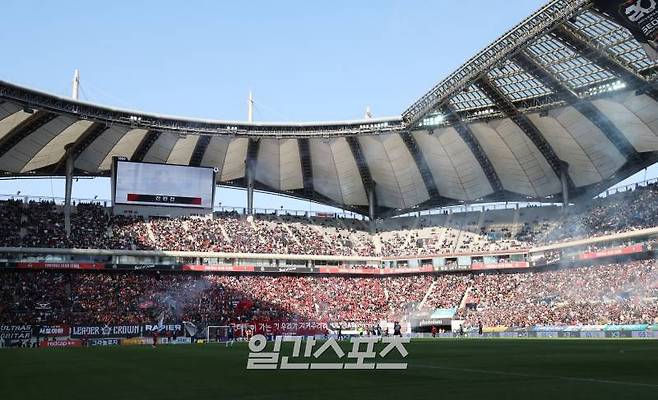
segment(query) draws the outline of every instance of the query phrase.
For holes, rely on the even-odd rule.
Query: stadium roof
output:
[[[41,176],[64,175],[67,145],[75,158],[75,175],[109,176],[112,156],[121,156],[136,161],[217,167],[218,184],[245,187],[245,165],[255,165],[256,189],[314,200],[367,215],[369,194],[373,193],[377,215],[385,216],[455,204],[515,200],[554,201],[562,196],[563,182],[572,199],[588,198],[658,160],[658,63],[651,60],[629,31],[593,8],[589,0],[554,0],[489,46],[426,94],[399,117],[339,122],[289,123],[254,123],[189,119],[115,109],[67,99],[0,81],[0,174],[7,176]]]

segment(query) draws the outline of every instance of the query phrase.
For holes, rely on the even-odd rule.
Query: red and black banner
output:
[[[66,325],[43,325],[39,327],[39,336],[61,337],[70,336],[70,326]]]
[[[517,269],[523,269],[529,267],[529,263],[524,261],[519,261],[515,262],[495,263],[472,263],[472,270],[496,270]]]
[[[360,275],[387,275],[408,274],[429,273],[434,271],[433,266],[428,266],[424,267],[415,267],[393,268],[387,268],[383,269],[379,268],[366,268],[334,267],[320,267],[318,272],[322,274],[337,274]]]
[[[583,260],[588,260],[600,258],[632,254],[644,252],[645,248],[643,244],[637,244],[636,245],[621,247],[610,248],[597,251],[581,253],[578,257],[578,259]]]
[[[104,263],[88,263],[83,262],[79,263],[73,262],[64,262],[60,263],[46,262],[15,262],[15,268],[20,269],[50,269],[83,270],[101,270],[106,268]]]
[[[642,44],[650,58],[655,60],[658,59],[658,0],[594,0],[595,5],[599,10],[612,18],[617,22],[628,29],[638,41]]]
[[[238,266],[230,265],[182,265],[180,270],[186,271],[209,272],[254,272],[256,268],[252,265],[236,265]]]
[[[55,347],[82,347],[82,341],[78,339],[67,339],[63,340],[59,340],[41,341],[38,346],[42,348]]]

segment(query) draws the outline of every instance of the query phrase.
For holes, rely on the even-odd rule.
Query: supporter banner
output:
[[[180,270],[189,271],[214,272],[254,272],[256,268],[252,265],[240,265],[236,266],[228,265],[182,265]]]
[[[30,339],[32,336],[32,332],[33,330],[32,325],[0,325],[0,338],[8,340],[21,340]]]
[[[536,335],[536,337],[541,337],[545,338],[547,337],[549,338],[560,337],[560,332],[556,331],[537,331],[533,333],[537,334]]]
[[[113,338],[109,338],[105,339],[91,339],[87,341],[87,345],[95,347],[96,346],[115,346],[120,345],[120,339]]]
[[[605,327],[605,325],[578,325],[576,326],[568,326],[563,330],[568,331],[602,331]]]
[[[529,266],[528,262],[524,262],[516,261],[518,262],[499,263],[491,264],[477,263],[473,263],[471,267],[472,270],[490,270],[511,269],[515,269],[528,268]]]
[[[601,331],[594,331],[584,330],[580,332],[580,337],[583,338],[604,338],[605,336],[605,332]]]
[[[58,269],[91,270],[100,270],[105,268],[105,264],[101,263],[77,263],[73,262],[65,263],[39,262],[29,263],[31,262],[15,262],[15,268],[22,269]]]
[[[344,274],[365,275],[380,275],[380,269],[357,268],[337,267],[319,267],[319,273],[326,274]]]
[[[509,338],[525,337],[536,336],[536,332],[520,331],[508,331],[504,332],[490,333],[488,334],[495,335],[494,337]]]
[[[327,323],[314,321],[312,322],[297,322],[275,321],[255,321],[250,324],[254,329],[254,334],[273,335],[277,336],[281,335],[302,336],[312,336],[317,334],[320,335],[326,333],[328,327]]]
[[[151,344],[153,343],[152,339],[148,338],[130,338],[128,339],[124,339],[120,340],[120,345],[124,346],[137,345],[144,345]]]
[[[109,269],[140,271],[156,270],[161,271],[177,270],[201,272],[256,272],[279,273],[311,273],[318,272],[306,266],[295,265],[273,266],[254,266],[250,265],[246,266],[218,265],[196,265],[186,264],[184,265],[176,264],[108,264],[106,268]]]
[[[500,333],[498,332],[483,332],[482,337],[489,338],[496,338],[500,337]]]
[[[642,44],[650,58],[655,60],[658,59],[658,0],[595,0],[594,3],[598,8],[609,15],[620,24],[628,29],[638,41]]]
[[[81,347],[82,345],[82,341],[78,339],[69,339],[65,340],[43,341],[39,342],[39,347],[43,348],[52,347]]]
[[[437,267],[438,272],[439,271],[466,271],[471,269],[471,265],[459,265],[456,263],[452,263],[450,264],[442,265]]]
[[[658,332],[654,331],[632,331],[634,332],[631,332],[633,338],[645,338],[658,339]]]
[[[564,338],[577,338],[581,337],[581,332],[579,331],[568,331],[565,330],[557,332],[559,337]]]
[[[537,325],[531,328],[532,331],[541,332],[551,331],[555,332],[564,331],[566,328],[566,326],[557,326],[545,325],[541,326]]]
[[[275,266],[262,266],[255,268],[261,272],[284,273],[310,273],[314,272],[313,269],[306,266],[298,265],[284,265],[279,267]]]
[[[604,327],[604,331],[644,331],[648,329],[650,325],[646,324],[631,324],[627,325],[607,325]]]
[[[427,273],[434,272],[434,266],[426,266],[424,267],[402,268],[393,268],[377,269],[374,271],[379,271],[379,273],[383,275],[398,274],[408,274]]]
[[[452,319],[450,318],[434,318],[430,319],[424,319],[415,321],[415,325],[413,320],[412,322],[412,326],[424,327],[433,326],[450,326],[451,324]]]
[[[135,271],[162,270],[175,270],[179,269],[179,265],[175,264],[107,264],[106,269],[128,270]]]
[[[507,328],[506,331],[519,332],[528,332],[533,330],[532,327],[510,327],[512,328]]]
[[[165,324],[161,326],[159,325],[151,325],[147,324],[143,326],[142,332],[144,336],[150,335],[156,331],[161,335],[170,335],[174,336],[183,335],[183,328],[182,324]]]
[[[139,325],[120,325],[116,326],[104,325],[92,325],[90,326],[73,326],[71,329],[71,337],[78,338],[91,338],[114,337],[124,337],[139,336],[142,332],[142,327]]]
[[[70,336],[70,327],[67,325],[45,325],[39,327],[39,336]]]
[[[632,331],[605,331],[603,332],[606,338],[627,338],[632,337]]]
[[[658,332],[648,331],[562,331],[529,331],[527,332],[520,331],[516,332],[485,332],[480,336],[488,338],[506,338],[527,337],[550,338],[581,338],[585,339],[604,338],[658,338]]]
[[[333,267],[319,267],[319,273],[326,274],[342,274],[365,275],[388,275],[407,274],[428,273],[434,271],[434,267],[430,266],[424,267],[402,268],[355,268]]]
[[[177,337],[175,338],[162,338],[158,340],[160,341],[161,339],[161,343],[170,344],[175,344],[173,345],[180,344],[191,344],[193,340],[189,337]]]
[[[483,327],[483,333],[486,333],[503,332],[505,331],[509,328],[505,326],[497,326],[495,327]]]
[[[643,244],[637,244],[632,246],[622,247],[618,247],[606,249],[594,252],[588,252],[579,254],[578,258],[581,260],[588,260],[606,257],[631,254],[644,252],[645,248]]]

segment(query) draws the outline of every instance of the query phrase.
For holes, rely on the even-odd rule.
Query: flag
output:
[[[594,3],[599,10],[612,18],[617,22],[628,29],[643,47],[651,60],[658,60],[658,0],[594,0]]]
[[[184,324],[185,329],[189,335],[189,336],[193,337],[195,336],[197,332],[197,328],[196,325],[191,322],[187,321],[183,321],[183,326]]]

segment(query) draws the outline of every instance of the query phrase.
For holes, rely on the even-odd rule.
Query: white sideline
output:
[[[535,374],[511,372],[491,370],[487,370],[466,368],[445,367],[433,365],[426,365],[411,363],[408,365],[413,368],[414,366],[423,368],[447,370],[451,371],[468,372],[496,375],[513,376],[531,378],[558,379],[559,380],[575,381],[595,383],[632,386],[645,387],[651,387],[658,388],[658,384],[609,380],[590,378],[568,377],[569,376],[549,375]]]

